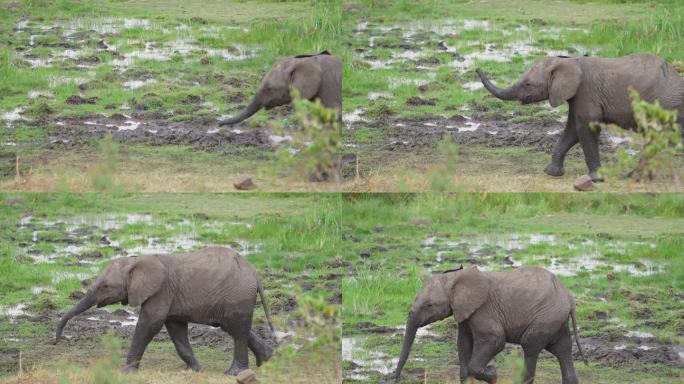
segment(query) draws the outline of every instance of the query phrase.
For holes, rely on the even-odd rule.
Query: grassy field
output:
[[[684,379],[681,356],[684,326],[681,299],[684,290],[681,258],[684,199],[677,195],[604,195],[582,196],[563,194],[433,194],[410,195],[347,195],[342,210],[343,222],[342,229],[344,257],[354,268],[343,280],[343,362],[345,382],[383,382],[396,367],[407,313],[424,276],[459,265],[493,271],[505,270],[520,265],[541,265],[557,274],[572,293],[577,303],[577,318],[581,340],[590,365],[576,364],[580,381],[591,383],[620,383],[627,377],[634,383],[661,383]],[[416,340],[403,375],[403,382],[430,383],[459,382],[456,349],[456,325],[452,318],[430,325]],[[518,347],[509,347],[495,360],[502,383],[516,383],[522,362]],[[535,383],[557,383],[561,374],[553,356],[543,355]]]
[[[263,281],[280,341],[275,357],[259,368],[251,366],[265,382],[338,383],[341,375],[339,314],[341,310],[339,244],[340,196],[304,195],[115,194],[23,194],[0,196],[3,206],[0,217],[0,274],[3,278],[0,283],[0,381],[12,383],[45,382],[91,382],[100,371],[109,374],[120,366],[118,360],[125,352],[134,324],[120,305],[90,310],[67,326],[67,340],[57,345],[51,343],[59,315],[75,304],[78,292],[84,292],[82,280],[91,278],[111,257],[197,249],[212,244],[230,246],[245,256],[257,268]],[[169,340],[153,341],[145,355],[140,373],[119,379],[129,383],[148,382],[226,382],[223,375],[232,355],[232,339],[211,327],[190,327],[191,342],[205,371],[194,376],[182,371],[182,364]],[[123,339],[123,343],[107,348],[101,337],[114,331],[116,340]],[[255,326],[261,328],[264,323],[263,310],[256,309]],[[24,371],[17,375],[20,363]]]
[[[326,2],[312,7],[306,2],[242,1],[238,2],[124,1],[54,1],[4,2],[0,9],[0,99],[2,151],[18,154],[20,177],[6,177],[0,184],[3,190],[44,191],[97,189],[90,177],[107,158],[97,144],[108,131],[122,145],[110,176],[120,190],[145,191],[232,190],[231,183],[237,176],[251,175],[263,191],[318,191],[338,189],[333,183],[309,183],[301,172],[292,171],[282,160],[288,144],[277,144],[296,124],[287,107],[262,112],[237,127],[218,130],[215,120],[234,113],[248,103],[263,74],[278,58],[326,49],[344,58],[345,151],[357,154],[359,177],[345,181],[341,188],[348,191],[418,191],[432,189],[432,176],[448,160],[458,165],[445,176],[456,189],[499,191],[570,191],[573,179],[586,171],[578,148],[568,160],[567,175],[559,180],[542,174],[566,108],[554,110],[543,104],[525,106],[493,100],[480,86],[473,70],[480,66],[501,83],[511,82],[536,57],[553,54],[616,56],[637,52],[655,53],[682,67],[681,2],[613,2],[505,0],[470,1]],[[675,185],[665,177],[649,184],[618,180],[600,186],[603,191],[672,191]],[[437,148],[444,135],[462,148],[452,160]],[[620,148],[606,138],[603,152],[606,164]]]

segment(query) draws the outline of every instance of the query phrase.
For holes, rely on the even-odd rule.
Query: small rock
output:
[[[252,177],[241,177],[243,178],[239,178],[233,183],[234,187],[238,190],[250,190],[256,188],[256,186],[253,182],[251,178]]]
[[[200,62],[202,65],[206,65],[210,64],[210,60],[208,58],[204,57],[202,58],[201,58]]]
[[[108,47],[104,40],[102,39],[98,41],[98,48],[103,49],[108,49]]]
[[[508,265],[512,265],[516,264],[514,262],[510,256],[505,256],[503,262],[504,264]]]
[[[594,188],[594,184],[589,175],[584,175],[576,179],[576,180],[573,185],[574,189],[578,191],[592,191]]]
[[[440,41],[438,44],[437,49],[443,51],[447,51],[448,49],[448,47],[444,41]]]
[[[607,280],[611,281],[616,279],[616,275],[614,273],[610,272],[606,275]]]
[[[250,369],[248,369],[239,373],[236,377],[236,382],[239,384],[258,384],[259,382],[256,377],[256,376],[255,372]]]

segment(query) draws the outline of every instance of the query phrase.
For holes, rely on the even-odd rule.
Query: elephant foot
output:
[[[603,182],[604,180],[604,178],[599,175],[597,171],[593,171],[595,172],[590,172],[589,175],[592,181],[595,182]]]
[[[550,164],[545,167],[544,172],[548,175],[556,177],[559,177],[564,175],[565,171],[563,166],[559,166],[554,164]]]
[[[259,354],[255,354],[256,362],[257,367],[261,366],[262,363],[267,361],[272,357],[274,353],[273,349],[267,346],[265,346],[263,353]]]
[[[496,384],[497,382],[497,374],[496,369],[493,365],[489,365],[485,368],[484,372],[486,376],[490,378],[489,384]]]
[[[202,367],[200,363],[198,362],[193,363],[195,364],[188,364],[186,367],[187,370],[191,370],[195,372],[198,372],[202,370]]]
[[[132,373],[138,371],[138,366],[137,366],[133,364],[129,364],[121,368],[121,373],[125,374]]]
[[[230,367],[225,372],[224,370],[224,374],[233,376],[237,376],[240,372],[247,369],[248,368],[246,364],[243,366],[235,361],[234,360]]]

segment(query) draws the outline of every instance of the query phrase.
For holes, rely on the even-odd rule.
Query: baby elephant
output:
[[[564,160],[567,152],[579,142],[582,148],[589,174],[594,181],[601,181],[597,173],[600,166],[599,147],[599,130],[593,131],[590,126],[593,122],[615,124],[625,129],[635,129],[636,125],[629,95],[630,88],[637,91],[642,99],[651,102],[658,100],[663,108],[678,111],[679,116],[678,124],[684,124],[684,80],[671,65],[658,57],[646,54],[636,54],[618,58],[576,57],[548,57],[537,60],[522,76],[517,83],[506,89],[497,88],[478,67],[477,72],[484,86],[496,97],[503,100],[519,100],[524,104],[548,100],[553,108],[567,101],[569,105],[569,110],[566,127],[554,147],[551,162],[545,169],[545,173],[552,176],[562,176],[564,172]]]
[[[209,247],[194,252],[117,258],[111,261],[95,280],[84,298],[59,321],[55,342],[59,341],[66,323],[73,317],[96,305],[100,307],[117,303],[141,306],[138,320],[123,371],[128,372],[137,370],[146,347],[156,334],[165,326],[177,352],[188,368],[197,371],[202,368],[194,355],[188,339],[188,322],[220,327],[234,338],[234,356],[232,364],[225,373],[235,375],[248,368],[248,348],[255,354],[257,366],[271,357],[273,351],[251,328],[257,292],[259,293],[270,328],[273,329],[261,282],[255,269],[246,259],[231,249],[219,247]]]
[[[342,62],[340,57],[332,55],[326,51],[313,55],[301,55],[285,59],[273,65],[272,69],[265,75],[257,92],[250,104],[237,115],[218,122],[220,126],[235,124],[248,118],[262,108],[270,109],[274,107],[291,103],[290,87],[297,89],[303,99],[312,100],[319,98],[322,105],[338,111],[338,119],[341,123],[342,93]]]
[[[538,355],[544,348],[555,355],[560,363],[563,384],[578,384],[572,358],[572,340],[568,317],[572,318],[575,337],[579,351],[584,358],[577,336],[574,302],[569,292],[553,274],[540,267],[526,267],[507,272],[481,272],[475,267],[467,269],[461,267],[432,276],[426,280],[414,301],[408,316],[402,350],[395,374],[395,380],[399,380],[402,368],[406,362],[418,328],[453,315],[458,324],[458,337],[457,344],[460,369],[460,381],[465,382],[469,377],[495,384],[497,380],[495,367],[486,365],[494,356],[503,350],[506,342],[519,344],[523,347],[526,368],[524,384],[533,383]]]

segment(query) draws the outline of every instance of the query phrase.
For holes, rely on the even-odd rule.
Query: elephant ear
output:
[[[580,84],[581,80],[582,71],[577,61],[569,59],[561,59],[553,64],[550,71],[549,92],[549,102],[552,107],[556,107],[575,96]]]
[[[451,272],[444,275],[443,281],[447,294],[450,299],[450,305],[456,319],[459,323],[467,319],[488,300],[490,286],[490,282],[484,274],[475,267],[467,269]]]
[[[142,305],[146,301],[152,296],[160,290],[166,278],[167,273],[166,268],[156,256],[151,255],[139,257],[128,269],[128,284],[127,289],[129,305],[134,306]]]
[[[295,59],[295,61],[291,68],[289,86],[298,90],[301,97],[308,100],[313,98],[318,92],[321,81],[322,73],[322,69],[315,60],[315,58],[301,58],[299,59]]]

